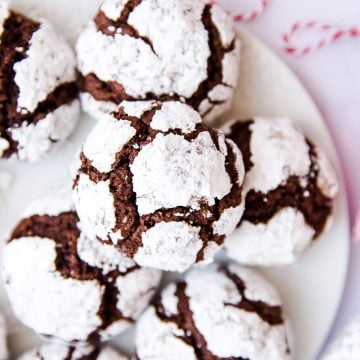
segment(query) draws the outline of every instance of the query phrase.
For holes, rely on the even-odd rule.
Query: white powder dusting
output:
[[[143,246],[138,249],[134,259],[140,266],[146,266],[161,269],[167,271],[174,271],[183,272],[195,263],[198,251],[202,248],[202,241],[199,236],[200,228],[195,227],[183,222],[159,222],[142,235],[142,242]]]
[[[228,266],[230,272],[238,276],[244,283],[246,288],[245,291],[245,295],[247,299],[255,301],[261,301],[269,305],[274,306],[281,306],[281,300],[277,291],[263,276],[251,269],[246,267],[240,266],[234,263],[230,263]]]
[[[122,355],[117,351],[113,348],[110,346],[105,346],[101,351],[96,360],[128,360],[127,357],[126,357]]]
[[[159,284],[161,277],[161,272],[157,270],[153,269],[139,268],[123,276],[119,276],[116,281],[116,286],[119,292],[118,298],[117,307],[125,317],[130,317],[136,320],[139,316],[148,305],[154,294]]]
[[[219,6],[215,4],[211,9],[211,17],[213,22],[218,30],[220,34],[221,41],[224,46],[225,47],[227,47],[231,44],[234,39],[235,35],[233,23],[232,21],[229,21],[229,17],[227,13]]]
[[[290,355],[286,354],[286,335],[284,326],[272,326],[265,322],[255,313],[248,312],[225,304],[236,304],[240,302],[241,297],[234,283],[224,274],[218,272],[218,264],[201,270],[196,269],[186,275],[186,293],[190,299],[190,306],[197,329],[202,333],[207,343],[207,347],[214,355],[222,358],[233,357],[239,357],[253,359],[290,359]],[[267,298],[271,297],[273,290],[268,283],[266,288],[259,290]],[[265,283],[258,280],[259,275],[253,274],[254,278],[259,286]],[[248,272],[250,278],[252,270],[243,270]],[[266,293],[271,288],[271,294]],[[238,267],[233,264],[232,269]]]
[[[46,155],[54,146],[54,141],[59,141],[64,140],[71,134],[75,127],[80,113],[79,101],[77,99],[71,103],[66,105],[62,105],[35,124],[29,124],[25,121],[19,128],[10,128],[9,131],[14,141],[18,141],[18,152],[12,156],[23,161],[37,161]]]
[[[223,83],[234,88],[236,88],[238,84],[240,62],[241,44],[238,38],[235,42],[234,50],[226,53],[225,54],[222,61],[223,74]],[[228,101],[229,106],[231,101]]]
[[[244,204],[243,202],[240,206],[236,207],[231,207],[224,210],[219,219],[213,225],[213,229],[215,234],[220,235],[224,235],[228,236],[232,234],[238,224],[239,223],[244,211]]]
[[[69,278],[65,279],[56,271],[55,260],[57,255],[55,249],[56,243],[50,239],[35,237],[23,238],[12,241],[6,245],[3,263],[3,271],[5,284],[8,296],[12,304],[13,310],[17,317],[25,324],[41,334],[56,336],[66,341],[79,340],[86,340],[89,334],[101,324],[101,320],[97,314],[100,306],[104,289],[96,280],[80,281]]]
[[[70,186],[63,186],[53,191],[51,195],[48,195],[35,200],[27,207],[24,213],[24,217],[29,217],[34,215],[38,215],[42,216],[45,215],[52,216],[56,216],[64,212],[76,211],[71,197],[71,191]]]
[[[136,134],[136,130],[131,126],[131,122],[126,120],[118,120],[110,115],[104,114],[101,119],[90,133],[87,138],[83,148],[84,155],[92,162],[92,165],[101,172],[111,172],[112,166],[116,159],[116,154],[121,151],[125,144]]]
[[[115,21],[119,18],[124,7],[128,2],[130,0],[105,0],[101,6],[100,9],[105,13],[106,17],[110,19]]]
[[[225,155],[217,150],[208,132],[201,132],[193,141],[187,141],[182,136],[173,134],[165,135],[159,133],[151,143],[142,148],[130,167],[133,177],[133,187],[136,194],[136,201],[140,215],[147,214],[161,208],[172,208],[178,206],[186,206],[197,208],[200,201],[206,201],[209,205],[213,205],[216,199],[220,199],[230,192],[232,186],[225,165]]]
[[[102,269],[104,274],[106,274],[113,270],[117,269],[121,272],[126,272],[126,270],[134,266],[135,266],[135,262],[123,255],[116,249],[112,246],[101,242],[98,240],[88,237],[83,231],[78,239],[77,246],[78,254],[81,259],[85,262],[92,266],[97,267]],[[80,226],[81,229],[81,223]]]
[[[150,360],[154,359],[159,360],[185,360],[196,360],[198,359],[193,348],[179,338],[184,335],[183,330],[179,329],[176,324],[169,322],[163,322],[157,317],[153,307],[150,307],[143,315],[140,319],[137,325],[138,329],[135,340],[137,353],[138,357],[143,360]]]
[[[29,48],[24,59],[14,65],[15,75],[15,82],[19,88],[18,107],[19,112],[23,109],[29,112],[33,112],[36,108],[38,103],[46,99],[49,93],[62,83],[71,82],[76,79],[76,62],[75,57],[70,47],[62,36],[56,33],[51,24],[45,20],[41,20],[41,26],[32,36],[30,40]]]
[[[163,132],[174,129],[179,129],[184,134],[190,133],[195,130],[196,125],[202,122],[202,120],[198,112],[189,106],[178,102],[172,101],[163,103],[161,109],[156,112],[150,124],[153,129],[159,130]]]
[[[196,268],[187,273],[184,280],[186,284],[185,293],[189,299],[190,312],[184,316],[192,316],[196,327],[205,339],[209,351],[214,357],[225,358],[247,358],[251,359],[290,360],[292,355],[287,354],[287,329],[285,325],[279,325],[273,326],[265,321],[255,312],[246,311],[236,307],[242,299],[240,292],[233,281],[223,272],[219,270],[219,265],[213,265],[206,268]],[[192,354],[185,340],[181,345],[177,343],[178,338],[181,331],[173,321],[162,321],[156,314],[152,306],[139,320],[136,341],[136,349],[141,359],[193,359]],[[250,294],[265,301],[271,299],[269,305],[276,304],[281,306],[276,290],[255,272],[249,269],[245,269],[233,264],[230,269],[236,274],[245,273],[245,285],[252,284]],[[172,284],[161,293],[161,301],[169,316],[177,312],[175,306],[179,300],[174,294],[175,286]],[[262,287],[254,292],[254,286]],[[190,352],[186,357],[185,351]]]
[[[201,266],[210,264],[211,263],[214,261],[215,256],[217,253],[222,247],[215,242],[213,241],[209,241],[206,246],[204,250],[203,257],[204,258],[195,265],[195,267],[198,263]]]
[[[291,175],[304,176],[308,174],[310,165],[309,150],[305,137],[300,131],[296,129],[290,119],[286,118],[256,118],[250,128],[252,132],[250,143],[252,167],[248,173],[245,183],[246,189],[252,189],[265,193],[276,188]]]
[[[317,157],[317,164],[319,168],[319,174],[317,180],[317,185],[321,190],[324,195],[330,198],[335,198],[339,190],[339,184],[336,177],[335,171],[332,166],[329,160],[325,155],[320,149],[316,149]]]
[[[161,293],[161,302],[167,315],[167,316],[176,315],[178,314],[178,298],[175,294],[176,290],[176,286],[174,283],[170,283]]]
[[[94,183],[87,175],[81,174],[79,177],[78,183],[73,193],[73,200],[84,230],[88,236],[94,238],[97,236],[105,240],[108,238],[108,234],[111,234],[113,242],[116,244],[122,237],[120,232],[114,233],[113,229],[116,223],[114,203],[113,196],[109,189],[110,184],[109,180],[105,181],[99,181],[98,183]]]
[[[241,225],[231,236],[226,239],[225,244],[229,257],[243,264],[250,265],[272,266],[275,265],[286,265],[295,261],[311,243],[314,231],[305,221],[302,213],[292,208],[283,208],[272,217],[266,224],[260,223],[256,225],[244,220]]]
[[[106,101],[98,101],[88,93],[84,92],[80,93],[80,98],[83,111],[85,111],[86,112],[97,120],[98,120],[102,119],[103,115],[104,114],[108,114],[113,112],[117,110],[118,109],[118,105],[113,103],[114,102]]]
[[[165,94],[177,94],[188,99],[196,92],[202,82],[208,77],[207,70],[207,63],[210,52],[208,41],[209,35],[202,22],[202,15],[208,2],[204,0],[193,1],[187,0],[172,2],[165,0],[148,0],[140,3],[130,14],[128,22],[141,36],[150,40],[152,47],[141,38],[137,39],[117,32],[114,37],[106,35],[96,30],[94,22],[90,22],[80,35],[77,45],[78,61],[78,67],[83,75],[93,73],[103,81],[114,81],[122,85],[126,93],[138,99],[143,99],[148,92],[158,96]],[[220,38],[224,42],[223,47],[228,47],[234,39],[234,29],[232,19],[220,7],[212,6],[211,13],[213,22],[220,32]],[[236,62],[228,60],[222,64],[234,68],[224,70],[227,74],[223,81],[231,85],[237,82],[239,67],[239,48],[237,40],[235,49],[225,55],[237,58]],[[105,1],[102,9],[110,19],[118,19],[124,6],[124,1]],[[213,111],[205,116],[207,120],[213,120],[216,115],[220,114],[229,107],[231,98],[233,91],[223,104],[215,105]],[[99,106],[103,106],[99,101]]]
[[[151,110],[153,107],[157,106],[157,102],[153,101],[124,101],[120,103],[120,107],[122,107],[127,115],[139,118],[147,111]]]
[[[231,147],[232,151],[235,155],[236,159],[235,166],[238,176],[238,184],[241,185],[243,184],[245,177],[245,168],[242,154],[239,148],[232,140],[228,139],[226,139],[226,143]]]
[[[109,326],[106,329],[99,331],[100,340],[102,341],[106,341],[112,338],[117,336],[127,330],[131,327],[132,323],[127,320],[123,319],[114,322]]]

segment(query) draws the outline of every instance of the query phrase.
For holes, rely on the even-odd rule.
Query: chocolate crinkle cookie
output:
[[[68,137],[73,130],[79,116],[80,104],[77,99],[78,95],[76,64],[75,56],[63,37],[56,32],[48,21],[41,19],[31,19],[8,8],[7,1],[0,1],[0,157],[7,158],[14,158],[27,161],[35,161],[41,158],[53,148],[54,144]]]
[[[232,19],[217,5],[207,0],[105,0],[96,16],[82,32],[77,44],[78,67],[82,75],[82,92],[81,96],[83,108],[91,115],[100,116],[100,112],[116,110],[121,101],[148,100],[180,100],[198,110],[205,120],[211,121],[226,111],[230,107],[239,72],[240,43],[235,34]]]
[[[131,260],[124,257],[112,248],[88,238],[82,233],[80,224],[72,202],[70,192],[62,190],[48,198],[40,199],[31,205],[23,218],[13,231],[4,251],[3,274],[6,290],[15,315],[26,325],[41,335],[58,338],[69,343],[105,340],[117,335],[130,327],[149,303],[159,283],[161,274],[156,270],[140,268]]]
[[[231,233],[239,222],[243,212],[242,189],[244,170],[240,149],[230,140],[226,140],[222,133],[204,124],[199,114],[188,105],[172,101],[162,103],[148,101],[144,102],[123,102],[119,110],[111,115],[105,114],[89,135],[74,164],[74,197],[77,210],[85,231],[92,237],[114,245],[120,251],[140,265],[171,271],[184,271],[196,262],[210,263],[223,243],[225,236]]]
[[[290,264],[296,260],[312,242],[328,229],[331,223],[335,197],[338,191],[338,183],[333,169],[325,155],[287,118],[257,118],[253,120],[241,122],[237,121],[227,126],[226,133],[242,150],[247,175],[245,181],[244,190],[246,194],[244,215],[238,229],[227,239],[226,246],[230,257],[244,264],[269,266]]]
[[[137,360],[148,360],[152,359],[163,360],[217,360],[248,359],[291,360],[291,339],[288,322],[282,310],[282,303],[276,290],[263,278],[253,270],[233,264],[226,266],[214,264],[207,268],[191,270],[184,278],[177,283],[170,284],[163,291],[159,299],[143,314],[138,323],[136,338]]]
[[[50,343],[45,343],[38,348],[29,351],[23,354],[18,360],[127,360],[127,358],[121,354],[111,346],[105,346],[101,348],[90,345],[86,345],[74,347],[52,342]]]

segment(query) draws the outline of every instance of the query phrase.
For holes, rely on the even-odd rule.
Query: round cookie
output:
[[[290,338],[288,323],[282,309],[282,304],[277,292],[269,283],[253,270],[233,264],[226,266],[214,264],[206,268],[190,270],[180,282],[168,285],[154,305],[147,309],[138,322],[136,338],[136,351],[138,360],[148,360],[153,359],[162,360],[173,359],[171,360],[244,359],[288,360],[292,358],[289,343]]]
[[[121,101],[148,100],[180,100],[196,109],[207,121],[211,121],[229,109],[238,79],[240,55],[240,43],[235,34],[232,19],[217,5],[207,0],[105,0],[95,17],[82,32],[77,43],[78,67],[82,77],[82,91],[81,98],[83,107],[90,115],[101,116],[100,112],[116,110]]]
[[[158,286],[161,275],[157,270],[139,268],[132,260],[124,258],[121,254],[111,247],[88,238],[82,233],[78,218],[74,209],[70,193],[63,190],[58,193],[34,202],[28,209],[24,217],[14,229],[4,249],[3,272],[5,287],[15,315],[26,325],[42,335],[58,338],[67,342],[92,341],[106,340],[119,334],[131,326],[148,304]]]
[[[75,55],[63,37],[57,33],[49,22],[43,19],[31,19],[26,16],[9,9],[6,1],[0,1],[0,8],[0,151],[0,157],[7,158],[13,158],[25,161],[35,161],[40,159],[53,148],[54,144],[67,138],[75,127],[80,111],[80,104],[78,98],[77,76]]]
[[[247,173],[244,188],[246,194],[244,215],[238,229],[225,241],[229,256],[242,264],[266,266],[290,264],[296,260],[312,242],[328,229],[331,222],[335,197],[338,191],[338,185],[335,174],[326,156],[287,118],[259,118],[250,121],[240,122],[235,122],[227,126],[226,135],[239,146],[243,153],[245,166]]]
[[[127,360],[127,358],[119,353],[113,348],[110,346],[106,346],[102,348],[95,347],[91,345],[87,345],[76,347],[67,346],[62,344],[54,343],[45,343],[38,348],[39,349],[34,349],[27,352],[22,355],[18,360]]]
[[[230,234],[239,222],[243,212],[242,187],[244,172],[241,153],[231,140],[226,140],[223,134],[202,123],[200,115],[188,105],[171,101],[163,103],[149,102],[123,102],[118,112],[111,115],[105,114],[89,135],[74,164],[74,197],[77,210],[85,231],[92,237],[114,245],[127,256],[134,259],[137,264],[169,271],[184,271],[195,263],[212,263],[215,254],[222,246],[225,236]]]

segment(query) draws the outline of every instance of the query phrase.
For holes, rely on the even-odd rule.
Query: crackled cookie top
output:
[[[29,207],[23,220],[15,227],[5,248],[4,263],[4,279],[7,292],[15,314],[22,322],[42,335],[53,336],[69,342],[92,340],[105,340],[119,334],[132,324],[149,302],[160,280],[160,271],[140,268],[131,260],[126,258],[109,246],[98,244],[94,245],[80,232],[79,220],[72,204],[70,193],[62,191],[59,193],[37,201]]]
[[[63,139],[69,135],[73,129],[79,114],[79,103],[77,99],[76,70],[75,56],[63,37],[57,34],[50,23],[42,19],[31,19],[8,8],[7,2],[3,1],[0,5],[0,112],[0,157],[13,157],[23,160],[38,160],[53,147],[53,143]]]
[[[163,103],[147,101],[143,102],[122,102],[119,112],[104,116],[89,135],[74,165],[74,198],[78,213],[85,231],[92,236],[113,244],[121,251],[140,265],[175,271],[183,271],[194,263],[202,261],[211,262],[215,253],[222,244],[225,236],[233,231],[240,220],[243,209],[241,192],[244,173],[241,153],[232,141],[227,139],[219,132],[202,123],[200,115],[188,105],[171,101]]]
[[[186,274],[182,281],[168,285],[163,291],[159,299],[142,316],[138,322],[136,340],[136,353],[139,360],[156,359],[160,360],[171,359],[207,360],[228,359],[266,359],[270,360],[291,359],[290,349],[288,344],[286,319],[283,312],[281,301],[276,290],[255,271],[231,263],[226,267],[218,264],[214,264],[204,269],[195,269]]]
[[[293,262],[315,238],[325,231],[333,210],[333,200],[338,190],[338,184],[333,170],[325,155],[286,118],[257,118],[253,120],[242,122],[235,122],[227,127],[227,136],[237,144],[242,151],[247,174],[244,187],[246,192],[246,209],[240,226],[227,242],[230,256],[244,263],[265,265],[282,264]]]
[[[181,100],[196,109],[208,120],[212,120],[229,108],[234,89],[237,83],[239,68],[240,42],[235,35],[232,19],[218,6],[206,0],[178,0],[174,1],[162,0],[106,0],[95,17],[83,31],[77,43],[78,67],[83,77],[82,96],[84,108],[90,112],[101,110],[115,109],[122,100]]]
[[[86,345],[74,347],[72,346],[68,346],[53,342],[45,343],[38,348],[29,351],[22,355],[18,360],[126,360],[128,359],[110,346],[106,346],[102,348],[99,348],[92,345]]]

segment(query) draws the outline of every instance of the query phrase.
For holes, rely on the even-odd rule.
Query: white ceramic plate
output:
[[[349,226],[345,191],[342,185],[338,198],[334,225],[330,233],[316,243],[297,264],[286,268],[265,270],[265,274],[279,289],[294,328],[296,347],[296,359],[303,360],[315,359],[329,331],[337,311],[341,297],[347,269],[349,245]],[[242,118],[249,118],[254,115],[286,115],[292,117],[311,139],[323,147],[332,160],[337,170],[339,179],[342,180],[341,170],[335,148],[323,119],[307,92],[293,74],[275,55],[256,39],[240,29],[239,35],[243,42],[241,79],[232,110],[223,120],[233,117]],[[14,164],[0,163],[0,168],[10,170],[14,176],[14,182],[8,192],[3,198],[0,211],[0,237],[4,239],[21,214],[25,206],[39,195],[43,195],[62,181],[69,179],[68,169],[76,149],[80,146],[88,131],[94,124],[93,120],[84,115],[75,134],[64,146],[45,160],[36,164]],[[95,13],[100,0],[14,0],[14,5],[23,11],[30,9],[36,13],[49,19],[74,43],[80,27]],[[0,290],[2,307],[9,315],[11,335],[10,344],[14,357],[30,347],[37,341],[36,337],[13,319],[2,290]],[[126,351],[131,353],[133,345],[133,330],[113,341]]]

